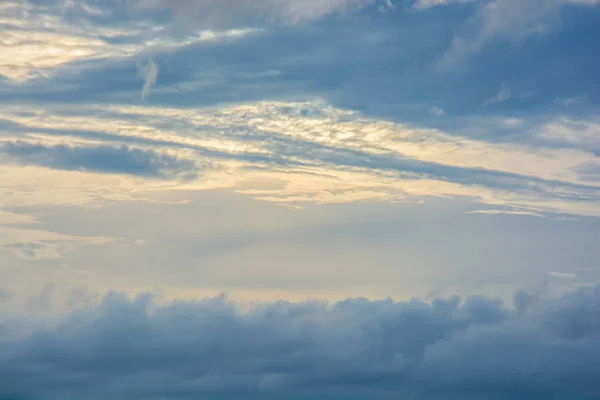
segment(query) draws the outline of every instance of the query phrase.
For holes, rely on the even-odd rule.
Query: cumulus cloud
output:
[[[539,298],[516,310],[505,307],[499,300],[474,295],[461,302],[459,298],[435,299],[430,304],[415,300],[404,302],[351,299],[332,304],[317,302],[296,303],[280,302],[239,307],[219,297],[196,302],[157,303],[147,294],[134,299],[112,292],[97,306],[74,312],[53,324],[24,333],[5,334],[0,344],[0,397],[18,396],[43,399],[60,398],[186,398],[205,395],[246,395],[275,393],[279,396],[322,393],[337,394],[361,393],[370,398],[383,393],[450,398],[512,399],[521,396],[553,398],[597,398],[600,394],[597,384],[600,368],[600,325],[596,317],[600,311],[600,287],[572,292],[560,298]]]

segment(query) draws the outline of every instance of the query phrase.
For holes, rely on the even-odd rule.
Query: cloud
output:
[[[144,80],[144,84],[141,93],[141,99],[145,99],[149,91],[152,86],[156,81],[158,74],[158,67],[154,61],[150,60],[148,64],[144,66],[140,69],[140,75]]]
[[[0,144],[0,152],[10,159],[26,165],[37,165],[56,169],[86,171],[91,171],[105,173],[121,173],[146,177],[165,178],[181,177],[187,179],[194,177],[201,171],[200,165],[191,160],[182,159],[169,154],[123,146],[119,147],[103,146],[84,146],[50,145],[20,141],[6,142]]]
[[[98,246],[113,243],[119,239],[104,237],[88,237],[63,234],[41,230],[12,228],[0,226],[0,247],[12,252],[19,257],[28,260],[56,259],[64,257],[68,253],[85,246]]]
[[[555,29],[560,23],[560,14],[561,8],[568,4],[589,6],[597,4],[597,1],[536,0],[491,0],[482,2],[477,13],[465,24],[464,33],[455,36],[450,46],[441,58],[439,65],[442,69],[449,68],[461,63],[471,56],[483,50],[488,44],[500,42],[518,42],[530,37],[545,35]]]
[[[494,96],[486,100],[484,103],[485,106],[502,103],[508,100],[512,97],[512,92],[510,88],[505,84],[507,83],[503,83],[499,92]]]
[[[599,215],[600,206],[597,201],[598,177],[590,172],[600,161],[596,155],[582,149],[563,148],[555,146],[541,147],[529,144],[487,142],[479,139],[457,136],[441,130],[420,128],[387,120],[368,118],[354,111],[334,107],[321,101],[307,102],[287,102],[266,101],[213,107],[193,107],[181,108],[113,105],[80,107],[74,112],[70,107],[60,106],[24,114],[17,108],[7,107],[2,114],[10,130],[1,147],[17,162],[67,170],[127,174],[133,176],[164,178],[177,188],[182,178],[187,178],[190,190],[225,188],[236,190],[262,200],[302,206],[304,202],[333,203],[370,200],[395,201],[424,196],[467,196],[481,203],[535,213],[555,212],[584,215]],[[282,185],[247,188],[246,181],[279,181]],[[13,196],[19,193],[13,185],[22,186],[22,177],[11,183]],[[84,183],[77,192],[80,196],[93,189]],[[207,168],[197,161],[199,157],[206,159],[206,166],[215,164],[220,168]],[[16,140],[14,134],[25,136],[28,141]],[[146,182],[146,190],[155,190],[152,183]],[[27,196],[18,201],[33,201]],[[139,186],[135,193],[145,192]]]
[[[509,210],[499,210],[489,209],[487,210],[478,210],[466,212],[466,214],[473,214],[496,215],[521,215],[539,217],[546,217],[542,214],[529,211]]]
[[[572,279],[578,278],[577,277],[577,275],[570,273],[553,272],[549,272],[548,275],[555,278]]]
[[[539,137],[543,139],[561,144],[567,144],[587,149],[600,150],[600,124],[596,121],[586,121],[577,119],[561,117],[554,120],[542,129],[539,133]]]
[[[417,9],[422,10],[428,9],[433,7],[449,5],[454,4],[461,4],[472,3],[478,0],[416,0],[413,5],[413,8]]]
[[[26,333],[6,335],[0,344],[0,395],[43,399],[104,398],[186,398],[210,395],[215,397],[233,395],[251,398],[260,394],[277,396],[354,395],[372,398],[384,394],[437,398],[511,399],[526,395],[530,398],[561,398],[593,399],[600,395],[597,383],[600,355],[600,327],[596,317],[600,310],[600,287],[572,292],[560,298],[538,298],[517,311],[504,307],[499,300],[474,295],[461,302],[457,296],[425,303],[415,300],[403,302],[350,299],[332,304],[318,302],[290,303],[284,301],[239,307],[220,297],[194,302],[157,303],[149,294],[132,299],[117,293],[108,294],[99,305],[73,312],[56,322]]]
[[[215,1],[211,0],[132,0],[127,3],[137,9],[169,9],[179,18],[192,19],[202,22],[214,24],[221,24],[245,22],[260,20],[285,23],[285,24],[307,22],[323,18],[335,14],[350,13],[378,3],[383,7],[390,8],[391,3],[387,0],[307,0],[300,2],[293,0],[264,0],[260,1],[230,0]]]
[[[0,65],[0,78],[4,77],[12,84],[25,84],[31,81],[40,82],[40,79],[52,79],[56,72],[68,69],[72,72],[85,69],[91,61],[103,65],[109,60],[121,60],[132,56],[170,50],[192,44],[222,40],[234,40],[255,32],[258,29],[239,29],[209,30],[196,27],[188,31],[184,37],[178,37],[155,20],[150,22],[134,14],[124,18],[127,13],[120,12],[120,1],[110,1],[94,4],[86,4],[82,1],[76,6],[67,1],[51,0],[45,4],[10,0],[2,3],[0,22],[3,26],[3,39],[0,43],[0,51],[3,55]],[[158,68],[151,60],[141,71],[145,80],[143,96],[156,80]],[[113,20],[104,19],[108,15],[113,15]],[[94,12],[91,6],[99,6]]]
[[[41,222],[35,216],[31,215],[22,214],[14,213],[6,211],[0,211],[0,225],[21,225],[38,224]]]
[[[430,114],[436,117],[440,117],[444,115],[444,110],[439,107],[435,106],[433,106],[430,110]]]

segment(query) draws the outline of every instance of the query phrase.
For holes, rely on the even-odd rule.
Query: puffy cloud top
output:
[[[131,299],[119,293],[108,294],[98,306],[72,313],[55,324],[23,334],[11,329],[12,325],[7,321],[2,325],[0,347],[0,397],[23,396],[29,398],[195,398],[204,394],[247,396],[276,394],[280,397],[325,393],[334,396],[351,393],[368,396],[410,394],[422,398],[581,398],[597,398],[600,394],[597,383],[600,373],[600,287],[571,293],[561,298],[543,299],[521,292],[515,298],[516,310],[505,307],[499,300],[474,295],[461,302],[459,298],[437,299],[430,304],[415,300],[404,302],[351,299],[333,304],[275,302],[241,308],[220,297],[194,302],[157,303],[148,295]]]

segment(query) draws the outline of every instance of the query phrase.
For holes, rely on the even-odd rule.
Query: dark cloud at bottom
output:
[[[71,313],[57,321],[24,333],[12,327],[6,317],[0,328],[0,399],[47,399],[262,398],[347,398],[351,395],[367,398],[521,399],[596,399],[600,396],[600,286],[575,291],[558,298],[542,298],[520,291],[515,298],[515,309],[504,306],[500,300],[475,295],[462,301],[458,297],[436,299],[432,302],[352,299],[330,304],[318,302],[292,303],[282,301],[241,308],[220,297],[194,302],[157,303],[149,294],[132,299],[120,293],[109,293],[100,304]]]

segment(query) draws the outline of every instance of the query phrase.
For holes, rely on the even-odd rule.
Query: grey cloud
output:
[[[99,146],[83,146],[49,145],[38,144],[21,141],[7,142],[0,145],[0,152],[10,159],[23,164],[37,165],[56,169],[92,171],[104,173],[120,173],[147,177],[166,178],[180,177],[185,179],[195,177],[204,167],[193,161],[154,151],[134,148],[126,146],[114,147],[105,145]]]
[[[541,398],[598,398],[600,392],[596,383],[600,375],[600,326],[596,317],[600,311],[600,287],[576,291],[559,298],[538,298],[517,312],[502,305],[501,301],[481,296],[472,296],[461,302],[459,298],[435,299],[430,304],[415,300],[403,302],[350,299],[329,305],[321,302],[291,303],[283,301],[252,306],[244,312],[221,297],[194,302],[156,303],[149,294],[132,299],[117,293],[108,294],[98,306],[73,312],[54,325],[22,335],[2,338],[0,347],[0,397],[21,396],[32,398],[191,398],[204,395],[244,395],[246,399],[256,395],[275,394],[279,397],[325,393],[335,396],[350,393],[361,393],[371,398],[386,394],[436,398],[484,398],[488,399]]]

